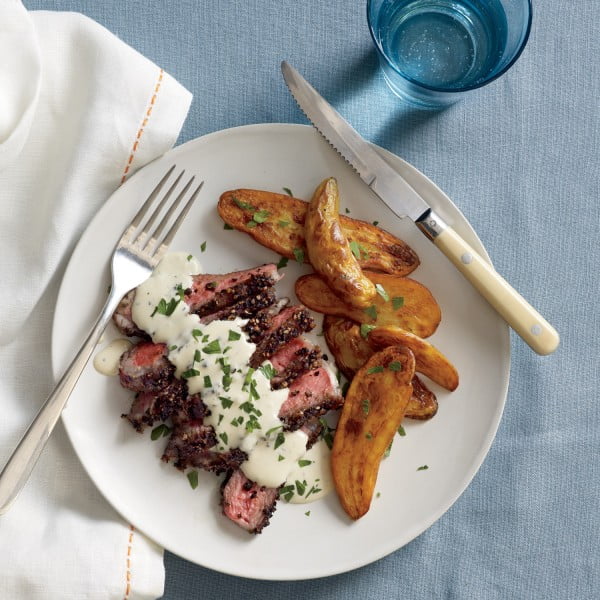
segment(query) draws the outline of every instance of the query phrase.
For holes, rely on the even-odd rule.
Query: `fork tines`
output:
[[[179,185],[185,172],[181,171],[167,191],[161,198],[156,207],[149,215],[138,234],[138,230],[167,182],[177,166],[173,165],[158,183],[133,219],[131,224],[124,235],[122,241],[127,242],[146,254],[163,254],[169,246],[202,187],[204,182],[200,183],[194,190],[183,208],[179,212],[169,229],[164,233],[171,218],[176,214],[180,204],[190,189],[195,179],[195,175],[190,178],[168,207],[164,210],[169,200]],[[154,224],[164,211],[161,220],[153,231]]]

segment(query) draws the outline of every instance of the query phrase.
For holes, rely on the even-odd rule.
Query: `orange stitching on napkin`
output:
[[[131,151],[122,175],[121,184],[125,181],[129,172],[136,153],[139,146],[139,141],[143,134],[156,101],[162,82],[164,73],[163,69],[160,69],[158,79],[154,87],[154,92],[151,98],[145,113],[145,117],[142,122],[140,127],[137,132],[135,141],[132,146]]]
[[[128,545],[127,549],[126,568],[126,581],[125,594],[123,600],[127,600],[130,596],[131,590],[131,558],[132,546],[135,529],[133,525],[130,525],[129,530]]]

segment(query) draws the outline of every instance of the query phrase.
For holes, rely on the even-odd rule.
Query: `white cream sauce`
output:
[[[118,374],[119,366],[119,362],[121,355],[132,347],[132,343],[126,339],[120,338],[112,341],[94,356],[93,365],[97,372],[104,375],[113,376]]]
[[[270,377],[273,367],[268,360],[255,370],[249,367],[249,360],[257,345],[248,341],[242,329],[247,321],[239,318],[229,321],[216,321],[203,325],[198,316],[190,313],[187,305],[183,300],[184,290],[192,286],[192,275],[202,272],[197,259],[184,253],[167,254],[150,277],[137,288],[132,310],[133,321],[151,336],[153,342],[167,344],[169,360],[176,366],[176,376],[187,380],[189,394],[199,393],[211,414],[204,419],[206,423],[213,426],[219,442],[216,448],[220,451],[238,447],[248,454],[248,460],[243,463],[241,469],[248,478],[266,487],[277,487],[290,480],[295,486],[297,470],[301,469],[300,491],[304,480],[307,486],[304,495],[313,487],[324,491],[311,493],[305,501],[316,500],[326,492],[321,483],[329,479],[329,456],[318,450],[326,444],[316,444],[308,453],[306,449],[307,437],[302,431],[284,432],[278,413],[288,394],[287,389],[270,390]],[[291,501],[303,501],[298,491],[283,496]],[[299,461],[308,465],[299,468]]]

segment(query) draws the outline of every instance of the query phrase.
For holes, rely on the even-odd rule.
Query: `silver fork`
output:
[[[143,222],[174,170],[175,164],[164,176],[142,206],[118,241],[111,260],[112,282],[109,295],[99,316],[79,351],[48,398],[42,406],[0,474],[0,515],[6,512],[26,482],[54,428],[67,401],[105,328],[123,296],[146,279],[164,255],[204,183],[198,185],[185,205],[179,211],[179,206],[191,187],[195,177],[189,180],[173,201],[156,227],[155,223],[183,176],[182,171],[159,201],[141,228]],[[173,222],[169,229],[164,233],[169,223],[174,218]]]

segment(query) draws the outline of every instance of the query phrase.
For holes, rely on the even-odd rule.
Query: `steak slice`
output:
[[[187,395],[186,385],[178,379],[173,378],[171,382],[164,388],[156,392],[150,391],[137,392],[128,414],[122,414],[138,432],[142,433],[146,426],[151,426],[156,422],[164,422],[171,416],[180,409]]]
[[[249,297],[258,297],[267,293],[282,276],[277,271],[276,265],[270,264],[253,269],[222,275],[200,275],[194,276],[191,288],[185,291],[185,301],[190,306],[190,311],[202,317],[216,313]]]
[[[319,348],[311,344],[301,336],[292,340],[282,347],[272,356],[270,360],[277,373],[271,380],[271,388],[275,390],[288,387],[291,383],[295,379],[305,372],[321,366],[323,354]]]
[[[258,485],[246,477],[241,470],[238,469],[229,473],[221,487],[221,503],[223,514],[237,525],[250,533],[258,534],[269,524],[269,520],[276,508],[276,503],[279,497],[279,490],[275,488],[268,488]]]
[[[248,317],[258,310],[273,303],[275,299],[274,293],[270,293],[269,289],[282,277],[274,264],[269,264],[254,268],[222,275],[204,274],[194,275],[191,287],[185,290],[184,299],[191,311],[203,318],[237,304],[237,310],[244,311]],[[147,338],[147,334],[140,330],[134,322],[132,316],[132,308],[136,290],[132,290],[121,301],[113,316],[113,320],[118,329],[126,336],[141,336]],[[244,299],[250,298],[254,299],[244,303]],[[234,318],[231,316],[225,317],[219,316],[218,318]]]
[[[344,401],[332,374],[322,366],[302,374],[290,385],[288,396],[279,411],[279,418],[284,422],[287,429],[292,431],[301,428],[306,422],[327,412],[341,407]]]
[[[156,392],[166,387],[174,378],[175,367],[168,361],[166,344],[155,344],[151,342],[140,342],[121,355],[119,366],[119,376],[121,385],[126,388],[138,392]]]
[[[310,331],[315,327],[315,322],[306,308],[300,305],[297,305],[285,308],[279,313],[272,317],[269,327],[258,342],[256,348],[249,361],[250,366],[257,369],[263,362],[271,357],[281,348],[286,344],[303,333]]]
[[[246,453],[238,449],[231,449],[224,452],[220,452],[212,449],[217,445],[217,439],[213,427],[203,423],[201,419],[192,419],[177,424],[174,428],[162,457],[164,462],[172,462],[176,468],[183,470],[189,467],[195,467],[218,474],[238,468],[247,458]]]
[[[200,317],[200,322],[206,324],[216,320],[232,320],[237,317],[247,319],[252,317],[262,310],[272,305],[277,301],[275,288],[271,287],[258,294],[244,297],[233,304],[217,311]]]

